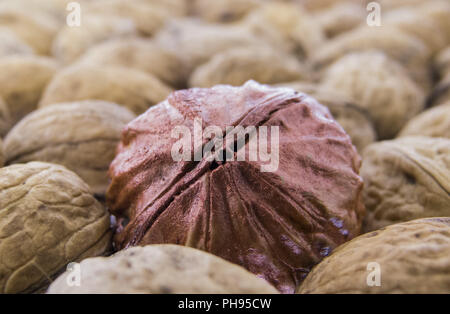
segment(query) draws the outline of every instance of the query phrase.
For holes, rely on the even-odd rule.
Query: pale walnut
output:
[[[364,109],[356,105],[355,101],[337,91],[326,89],[316,84],[301,82],[292,82],[290,83],[285,83],[277,84],[275,86],[291,88],[299,92],[308,94],[314,98],[323,105],[327,106],[333,116],[336,120],[350,136],[353,144],[361,155],[366,146],[376,141],[377,137],[372,120],[369,113]]]
[[[82,24],[78,27],[71,27],[67,25],[59,31],[53,43],[52,51],[53,56],[65,64],[69,64],[73,62],[87,50],[92,46],[107,40],[120,37],[133,36],[137,35],[135,23],[131,20],[114,16],[94,15],[84,14]]]
[[[112,65],[123,66],[134,69],[143,71],[150,74],[154,75],[169,85],[176,87],[182,87],[185,83],[186,79],[180,72],[182,65],[177,55],[157,45],[151,40],[133,37],[131,38],[121,38],[108,41],[97,45],[88,50],[79,60],[80,63],[88,63],[99,66],[104,65]]]
[[[409,136],[414,136],[419,135],[431,137],[442,137],[450,139],[450,101],[434,108],[429,109],[417,116],[410,120],[401,131],[399,135],[400,137]]]
[[[239,86],[250,80],[254,80],[260,83],[267,84],[272,84],[300,80],[305,80],[309,79],[309,71],[305,65],[300,62],[294,57],[280,52],[272,48],[236,48],[225,51],[214,56],[206,63],[197,68],[193,73],[189,81],[189,86],[194,87],[210,87],[220,84],[229,84],[235,86]]]
[[[136,70],[118,66],[97,66],[90,64],[77,64],[60,71],[49,84],[44,93],[39,104],[39,108],[57,103],[85,100],[103,100],[113,102],[124,106],[137,114],[141,114],[154,105],[165,99],[170,93],[173,90],[151,74]]]
[[[53,294],[89,294],[93,293],[112,294],[134,294],[138,293],[153,294],[208,294],[212,293],[219,294],[277,294],[276,290],[264,280],[255,276],[243,268],[222,259],[216,256],[187,246],[171,245],[151,245],[126,249],[106,258],[102,257],[86,259],[80,263],[82,285],[69,287],[65,282],[70,274],[66,272],[53,282],[46,293]]]
[[[108,168],[115,155],[115,150],[120,138],[121,131],[129,121],[134,119],[135,115],[125,108],[115,104],[99,101],[85,101],[85,102],[58,104],[40,109],[27,116],[12,129],[5,138],[4,145],[7,164],[22,163],[32,161],[50,162],[63,165],[76,173],[89,184],[95,194],[102,197],[106,190],[109,182],[107,174]]]
[[[6,27],[0,27],[0,57],[2,57],[19,54],[22,55],[30,55],[34,53],[33,49],[22,40],[12,31]]]
[[[420,219],[392,225],[382,229],[362,235],[342,245],[313,269],[298,290],[298,293],[307,294],[339,293],[362,294],[371,294],[450,293],[450,287],[450,217]]]
[[[11,56],[0,59],[0,95],[8,106],[12,121],[14,123],[36,108],[43,91],[58,69],[58,65],[52,60],[48,58],[35,56],[18,55],[16,56]]]
[[[110,247],[110,219],[106,209],[92,196],[89,187],[74,173],[61,166],[47,163],[34,162],[0,168],[0,257],[0,293],[25,293],[42,291],[50,284],[52,279],[62,271],[68,263],[80,261],[85,258],[104,254]]]
[[[367,110],[373,119],[377,133],[380,139],[386,139],[394,137],[406,123],[424,108],[424,92],[411,80],[402,66],[382,53],[375,51],[364,52],[348,54],[337,61],[327,69],[322,81],[324,87],[339,91],[355,100],[357,105]]]
[[[364,200],[367,211],[362,230],[368,231],[375,230],[391,224],[426,217],[450,216],[450,140],[445,138],[415,137],[405,137],[394,140],[376,143],[367,147],[363,155],[363,164],[361,170],[361,174],[364,180]]]

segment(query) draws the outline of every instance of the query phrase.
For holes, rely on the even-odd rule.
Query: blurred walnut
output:
[[[4,145],[7,164],[35,161],[51,162],[63,165],[76,173],[89,184],[95,194],[102,196],[105,192],[108,185],[107,171],[110,163],[114,159],[115,150],[120,138],[121,131],[125,125],[135,117],[129,110],[115,104],[98,101],[87,101],[75,103],[59,104],[40,109],[27,116],[12,129],[5,138]]]
[[[235,86],[239,86],[250,80],[254,80],[260,83],[265,83],[270,84],[300,80],[305,80],[309,79],[309,72],[307,68],[294,57],[280,52],[271,48],[259,47],[257,48],[234,48],[215,55],[207,62],[196,69],[193,73],[189,81],[189,86],[194,87],[210,87],[220,84],[229,84]]]
[[[322,70],[338,59],[350,53],[361,52],[372,50],[379,50],[403,65],[407,69],[409,74],[418,84],[424,88],[429,89],[431,84],[431,79],[428,68],[428,64],[431,54],[430,50],[421,40],[409,35],[395,27],[374,27],[362,26],[334,38],[321,46],[311,58],[316,70]]]
[[[446,75],[450,75],[450,45],[444,49],[439,52],[434,61],[434,69],[441,78],[445,77]]]
[[[106,209],[92,196],[88,186],[76,175],[62,166],[37,162],[17,165],[0,168],[0,257],[0,293],[19,293],[36,292],[46,288],[50,282],[51,278],[59,274],[69,262],[76,262],[88,257],[102,255],[110,246],[110,220]]]
[[[23,55],[28,55],[33,54],[33,49],[23,41],[16,35],[10,30],[6,27],[0,27],[0,57],[2,57],[19,54]]]
[[[0,139],[0,169],[4,164],[4,159],[3,144],[1,138]]]
[[[291,88],[299,92],[306,93],[314,98],[323,105],[327,106],[333,116],[336,120],[350,136],[353,144],[357,149],[360,154],[366,146],[372,143],[376,140],[376,134],[370,114],[365,109],[360,107],[355,104],[355,101],[337,91],[326,89],[320,86],[314,84],[301,82],[293,82],[291,83],[285,83],[277,84],[276,86]]]
[[[175,87],[184,86],[186,79],[181,73],[182,65],[177,55],[159,46],[150,40],[146,39],[131,37],[133,38],[121,38],[108,41],[95,46],[88,50],[79,60],[80,63],[86,62],[96,66],[109,65],[116,65],[143,71],[148,73],[154,75],[168,84]]]
[[[450,279],[450,217],[421,219],[392,225],[382,229],[362,235],[338,247],[333,253],[314,268],[300,287],[298,293],[321,293],[377,293],[381,294],[392,293],[449,293]],[[381,284],[369,286],[368,282],[373,279],[376,284],[376,275],[372,276],[375,266],[379,266]]]
[[[361,3],[354,3],[345,1],[347,2],[339,3],[331,7],[320,11],[315,13],[313,17],[323,29],[325,33],[328,37],[334,37],[340,34],[348,31],[354,28],[365,21],[367,16],[367,11]]]
[[[337,61],[328,68],[323,78],[323,86],[340,92],[355,100],[357,105],[367,110],[373,119],[378,136],[382,139],[386,139],[394,137],[407,121],[421,111],[424,105],[424,96],[422,91],[409,77],[400,64],[388,58],[385,54],[375,51],[348,54]]]
[[[0,96],[0,138],[2,138],[8,131],[11,127],[12,125],[12,121],[9,109],[6,104]]]
[[[133,21],[129,19],[120,18],[115,16],[93,15],[84,14],[81,25],[77,27],[64,26],[58,33],[53,44],[53,55],[62,62],[66,64],[69,64],[73,62],[81,55],[92,46],[101,42],[118,37],[133,36],[137,34],[135,25]]]
[[[57,103],[84,100],[103,100],[113,102],[125,106],[137,114],[141,114],[149,108],[154,105],[165,99],[172,90],[153,75],[136,70],[117,66],[97,66],[90,64],[78,64],[60,71],[49,84],[43,95],[39,105],[41,107]]]
[[[255,8],[263,2],[260,0],[213,0],[215,1],[207,0],[191,0],[192,4],[191,13],[195,16],[197,16],[209,22],[232,22],[240,19],[250,12]]]
[[[167,294],[167,293],[182,294],[226,293],[230,294],[255,294],[259,293],[270,294],[277,293],[276,289],[262,279],[257,277],[241,267],[224,260],[216,256],[190,247],[174,245],[147,245],[149,246],[131,248],[121,251],[110,257],[89,258],[81,262],[81,277],[82,285],[70,287],[65,283],[70,274],[67,272],[59,277],[49,288],[47,293],[56,294],[105,293],[109,294],[126,293]]]
[[[432,20],[439,25],[440,34],[441,33],[445,34],[447,38],[447,43],[450,43],[450,2],[447,0],[435,0],[431,1],[421,1],[420,5],[415,7],[422,16],[428,19]],[[418,24],[422,24],[421,20]]]
[[[441,105],[446,103],[450,101],[450,72],[447,72],[447,73],[441,80],[437,85],[435,85],[433,90],[429,96],[428,95],[427,103],[427,107],[431,107]]]
[[[56,63],[52,60],[44,57],[18,55],[16,56],[5,57],[0,59],[0,97],[2,97],[8,107],[12,123],[15,123],[28,113],[35,109],[43,91],[50,80],[57,71],[58,67]]]
[[[420,135],[432,137],[441,137],[450,138],[450,101],[445,104],[429,109],[417,116],[410,120],[405,126],[400,133],[399,136],[407,136]]]
[[[363,165],[360,171],[365,183],[364,190],[367,213],[364,224],[365,231],[375,230],[394,223],[425,217],[450,216],[450,140],[443,138],[415,137],[405,137],[394,140],[376,143],[367,147],[363,156]]]

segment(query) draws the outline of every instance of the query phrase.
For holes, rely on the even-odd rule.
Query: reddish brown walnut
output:
[[[251,81],[240,87],[220,85],[209,89],[196,88],[172,93],[167,100],[152,108],[129,124],[123,132],[117,155],[110,168],[111,184],[106,195],[110,210],[119,220],[115,238],[116,250],[138,245],[169,243],[185,245],[207,251],[240,265],[271,283],[283,293],[292,293],[314,265],[331,252],[335,247],[359,234],[364,208],[361,196],[362,181],[358,174],[360,159],[347,134],[335,121],[327,109],[308,96],[290,89],[266,87]],[[194,120],[201,119],[204,134],[207,127],[217,126],[224,135],[229,126],[256,127],[260,146],[262,126],[267,126],[270,131],[267,137],[271,153],[278,148],[278,167],[271,172],[262,172],[260,167],[268,163],[260,160],[251,161],[249,146],[253,137],[243,136],[247,141],[241,146],[239,136],[231,144],[226,140],[226,147],[231,147],[233,160],[220,161],[203,158],[198,161],[174,161],[172,149],[181,138],[173,137],[173,130],[182,126],[194,134]],[[191,157],[212,142],[204,137],[201,145],[192,144]],[[276,134],[272,127],[279,127],[279,144],[276,148],[270,139]],[[243,149],[246,161],[236,161]],[[223,154],[219,149],[214,157]],[[217,143],[218,135],[211,141]]]

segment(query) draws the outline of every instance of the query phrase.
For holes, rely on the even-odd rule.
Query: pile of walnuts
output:
[[[424,293],[450,293],[450,2],[446,0],[380,0],[380,27],[370,24],[365,0],[79,0],[81,12],[64,0],[0,0],[0,293]],[[279,169],[271,173],[260,172],[258,163],[244,162],[174,161],[171,156],[171,131],[179,124],[192,131],[192,119],[201,117],[205,128],[216,124],[225,135],[225,126],[280,126]],[[83,286],[66,285],[72,262],[81,263]],[[382,280],[372,279],[368,264],[378,266]],[[250,145],[244,136],[243,147],[234,142],[233,155]]]

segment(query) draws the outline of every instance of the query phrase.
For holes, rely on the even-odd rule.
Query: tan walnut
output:
[[[79,261],[87,257],[102,255],[110,246],[110,220],[107,211],[91,194],[89,187],[76,175],[62,166],[47,163],[33,162],[32,163],[8,166],[0,169],[0,257],[0,293],[23,293],[40,291],[48,286],[52,278],[58,274],[68,263]]]
[[[63,165],[75,172],[89,184],[95,194],[101,196],[105,193],[108,183],[107,171],[110,163],[114,157],[116,145],[119,141],[122,128],[136,116],[128,110],[118,105],[99,101],[78,102],[54,105],[37,110],[26,117],[9,132],[4,143],[7,164],[35,161],[51,162]]]
[[[365,182],[364,193],[364,199],[367,211],[363,226],[364,231],[375,230],[390,224],[426,217],[450,216],[450,140],[443,138],[415,137],[405,137],[390,141],[386,141],[373,144],[367,147],[363,155],[363,164],[360,172]]]
[[[71,293],[149,293],[153,294],[182,293],[194,294],[217,293],[251,294],[260,293],[267,293],[272,294],[277,293],[276,289],[262,279],[257,277],[241,267],[226,261],[216,256],[190,247],[174,245],[147,245],[149,246],[131,248],[121,251],[110,257],[101,257],[85,259],[80,265],[82,285],[69,287],[66,282],[69,273],[63,274],[49,287],[48,294]]]
[[[397,224],[372,232],[362,235],[342,245],[313,269],[298,290],[299,293],[437,293],[450,293],[450,287],[450,217],[426,218]]]

